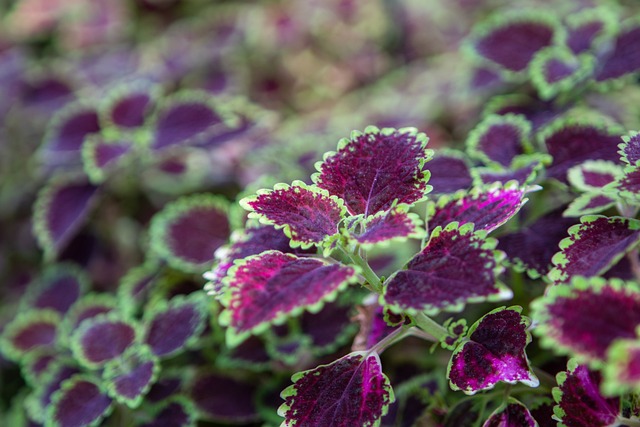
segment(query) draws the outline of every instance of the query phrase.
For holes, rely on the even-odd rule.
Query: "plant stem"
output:
[[[410,335],[412,335],[411,328],[399,327],[373,346],[369,351],[370,352],[374,351],[380,354],[392,345]]]
[[[371,285],[373,291],[378,294],[382,294],[382,283],[380,279],[377,275],[371,268],[367,262],[355,251],[354,253],[350,253],[343,248],[341,248],[353,263],[361,268],[362,274],[367,282]]]
[[[431,335],[438,341],[442,340],[444,338],[449,335],[448,331],[438,323],[433,320],[422,312],[420,312],[414,316],[410,316],[419,328],[425,332]]]
[[[616,418],[617,423],[620,424],[630,427],[640,427],[640,420],[636,418],[631,419],[620,416]]]

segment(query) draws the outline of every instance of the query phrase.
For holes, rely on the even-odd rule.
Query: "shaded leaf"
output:
[[[588,363],[594,367],[599,367],[605,359],[607,350],[616,339],[630,339],[636,337],[636,328],[640,323],[640,292],[636,284],[615,279],[606,280],[601,278],[593,277],[588,279],[584,278],[574,278],[571,283],[550,287],[545,296],[534,300],[531,305],[533,320],[540,324],[532,331],[541,338],[541,345],[559,354],[569,354],[577,358],[580,363]],[[599,313],[595,317],[592,313]]]
[[[447,369],[447,374],[452,390],[461,390],[466,394],[474,394],[479,391],[493,388],[500,381],[510,383],[521,382],[531,387],[539,386],[539,381],[530,368],[525,352],[526,345],[531,341],[531,337],[527,330],[531,320],[520,315],[522,307],[502,307],[494,310],[484,316],[471,326],[467,334],[468,340],[464,340],[453,353]]]
[[[51,180],[38,194],[34,207],[34,233],[40,245],[44,249],[46,257],[54,258],[61,252],[84,224],[94,204],[98,188],[82,179],[70,179],[66,177],[60,177]]]
[[[128,347],[132,345],[136,339],[137,335],[136,327],[128,321],[122,320],[122,316],[115,312],[98,315],[82,323],[79,328],[75,331],[71,338],[71,348],[76,358],[89,368],[98,368],[102,366],[107,362],[116,358],[122,355]]]
[[[132,408],[137,408],[155,380],[160,370],[160,365],[158,360],[152,353],[149,347],[145,346],[131,346],[119,357],[106,363],[102,375],[103,380],[107,383],[107,390],[110,397]]]
[[[183,197],[167,205],[153,217],[150,227],[150,242],[153,250],[174,268],[190,272],[201,272],[213,262],[215,250],[227,242],[231,231],[228,216],[228,202],[220,197],[208,194],[197,194]]]
[[[538,424],[529,411],[527,407],[520,402],[513,398],[508,398],[506,406],[502,406],[497,409],[491,415],[483,425],[483,427],[538,427]]]
[[[28,286],[27,292],[23,298],[22,303],[25,308],[30,307],[41,309],[52,309],[64,315],[89,287],[89,279],[84,271],[71,264],[55,264],[46,268],[42,274]]]
[[[470,167],[464,153],[451,150],[437,150],[432,159],[423,167],[429,170],[430,174],[429,184],[433,187],[432,194],[446,194],[453,193],[459,190],[466,190],[472,186],[472,177],[470,171]]]
[[[527,200],[524,196],[527,190],[514,182],[509,182],[503,185],[497,184],[475,188],[468,192],[460,191],[451,196],[441,196],[435,204],[429,204],[427,215],[427,223],[430,229],[440,226],[445,227],[450,223],[455,221],[461,224],[474,223],[476,230],[484,230],[491,232],[507,221],[517,213]]]
[[[532,147],[528,140],[531,130],[531,125],[522,115],[505,114],[507,115],[489,115],[470,132],[466,142],[467,150],[471,156],[475,157],[487,164],[495,166],[509,168],[516,157],[531,151]]]
[[[258,219],[265,224],[271,224],[278,228],[283,228],[284,232],[291,240],[291,245],[307,248],[315,244],[319,244],[338,234],[338,225],[345,212],[345,208],[342,200],[313,185],[309,186],[300,181],[294,181],[291,186],[284,184],[277,184],[273,190],[259,190],[258,195],[242,199],[238,202],[242,207],[250,212],[249,217]]]
[[[136,314],[146,302],[155,283],[160,270],[159,263],[152,260],[148,260],[143,264],[129,270],[121,280],[118,285],[117,294],[119,308],[124,312],[131,314]]]
[[[192,427],[196,425],[196,417],[193,403],[188,399],[182,396],[176,396],[163,402],[154,408],[154,419],[139,425],[139,427]]]
[[[578,364],[574,358],[567,363],[567,371],[558,373],[557,377],[558,387],[553,389],[553,396],[557,404],[554,408],[554,419],[561,421],[559,425],[568,427],[600,426],[605,427],[613,424],[620,413],[619,409],[620,403],[618,398],[606,399],[600,394],[599,389],[601,378],[598,372],[590,371],[586,366]]]
[[[100,314],[104,314],[118,309],[118,302],[112,294],[105,293],[99,294],[91,293],[84,296],[74,303],[70,309],[65,315],[63,324],[64,332],[68,335],[72,334],[75,329],[84,321],[92,318]]]
[[[494,250],[497,243],[494,239],[487,239],[484,231],[474,231],[473,224],[460,225],[456,222],[444,228],[436,227],[424,249],[407,264],[406,269],[400,270],[387,280],[384,292],[384,301],[396,310],[414,312],[424,311],[428,314],[435,314],[441,311],[461,311],[466,304],[471,302],[492,301],[510,298],[512,293],[497,281],[497,277],[504,269],[498,264],[503,254]]]
[[[430,172],[422,170],[424,165],[432,156],[432,151],[426,149],[428,138],[413,128],[406,128],[398,130],[390,128],[379,129],[372,126],[365,129],[364,133],[354,131],[349,139],[341,139],[338,145],[338,151],[325,154],[324,160],[315,166],[320,171],[311,177],[319,187],[328,190],[330,194],[341,198],[345,203],[350,213],[368,216],[389,209],[397,199],[398,204],[411,204],[424,199],[430,188],[427,184]]]
[[[255,385],[249,382],[237,380],[223,375],[203,372],[196,375],[196,379],[190,390],[189,395],[193,401],[200,417],[212,421],[244,423],[256,420],[258,415],[254,400]]]
[[[112,400],[107,395],[98,382],[89,376],[81,375],[76,375],[63,382],[59,390],[52,395],[51,401],[51,405],[48,410],[48,421],[47,425],[54,427],[74,427],[93,426],[98,425],[101,420],[109,414],[112,408]]]
[[[640,241],[640,221],[621,217],[607,217],[595,215],[589,215],[581,217],[581,224],[572,226],[568,231],[569,236],[559,243],[560,251],[553,256],[552,261],[554,265],[548,276],[554,283],[560,283],[568,281],[574,276],[583,276],[588,277],[600,275],[610,268],[628,252],[634,248]]]
[[[220,322],[227,326],[227,344],[231,346],[238,344],[250,333],[258,333],[268,328],[270,324],[279,323],[288,317],[294,316],[305,310],[318,311],[325,301],[333,300],[339,291],[357,279],[355,268],[335,264],[329,264],[319,259],[298,257],[277,251],[265,251],[258,255],[249,257],[234,266],[228,278],[228,287],[222,301],[226,308],[220,316]]]
[[[396,399],[387,377],[382,372],[379,356],[375,353],[353,352],[327,365],[322,365],[310,370],[295,374],[292,378],[293,384],[280,393],[285,402],[277,411],[285,419],[282,426],[319,426],[330,425],[338,427],[365,426],[378,426],[382,417],[387,413],[389,404]]]

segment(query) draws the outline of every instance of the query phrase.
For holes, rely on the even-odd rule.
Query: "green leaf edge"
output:
[[[125,405],[130,408],[135,409],[142,403],[143,399],[158,378],[161,368],[159,359],[154,355],[148,345],[142,344],[129,346],[122,355],[115,359],[109,361],[104,365],[104,369],[102,373],[102,378],[106,385],[107,394],[118,402]],[[113,381],[118,375],[118,370],[121,364],[127,364],[122,362],[130,357],[135,357],[136,354],[141,357],[142,363],[153,362],[152,375],[150,380],[143,388],[139,395],[132,399],[119,394]]]
[[[62,342],[68,345],[68,341],[74,330],[82,324],[82,322],[74,327],[73,325],[77,322],[78,318],[77,317],[81,312],[89,307],[98,305],[107,307],[111,307],[112,311],[115,311],[119,309],[119,305],[115,295],[108,293],[103,293],[91,292],[91,293],[84,295],[73,304],[65,315],[62,321],[61,330],[62,333],[60,338]]]
[[[93,384],[104,394],[108,396],[107,391],[102,383],[91,376],[87,374],[76,374],[62,382],[60,388],[51,395],[51,402],[46,411],[45,427],[63,427],[55,420],[55,411],[58,401],[62,399],[67,391],[73,388],[78,382],[89,382]],[[103,413],[103,414],[85,426],[89,427],[95,427],[99,425],[103,419],[110,415],[113,409],[113,404],[111,403]]]
[[[56,327],[56,342],[53,346],[57,346],[60,336],[60,325],[62,321],[62,317],[57,311],[50,309],[41,309],[33,310],[33,309],[25,312],[21,312],[5,326],[0,336],[0,351],[9,359],[17,362],[26,355],[42,348],[40,345],[25,351],[19,349],[13,345],[12,340],[16,334],[23,330],[31,324],[38,322],[47,323]]]
[[[21,312],[31,309],[39,309],[31,305],[40,292],[47,288],[47,285],[53,281],[63,276],[73,276],[79,285],[79,300],[90,287],[90,279],[87,273],[77,265],[70,262],[63,262],[45,266],[44,271],[28,285],[27,289],[20,301],[18,310]],[[62,314],[63,318],[67,314]]]
[[[562,46],[552,45],[537,52],[530,63],[529,70],[530,79],[542,100],[546,101],[550,100],[558,95],[568,92],[587,80],[592,74],[596,64],[596,60],[591,54],[583,54],[575,55],[569,48]],[[571,63],[578,66],[573,73],[555,82],[547,82],[545,74],[545,64],[552,59],[557,59],[565,63]]]
[[[508,125],[513,128],[518,132],[520,139],[520,146],[522,147],[524,155],[531,154],[534,150],[529,138],[530,138],[532,127],[531,123],[522,115],[509,113],[504,115],[493,114],[483,117],[482,121],[472,129],[469,133],[465,143],[468,154],[470,158],[474,158],[497,170],[502,170],[506,167],[500,163],[493,160],[484,152],[479,147],[480,140],[491,127],[498,125]],[[510,164],[513,165],[515,157]]]
[[[606,361],[602,369],[602,378],[601,391],[606,396],[622,396],[627,393],[640,393],[640,381],[630,382],[625,382],[622,376],[627,368],[627,364],[630,363],[630,349],[640,350],[640,340],[636,339],[620,339],[613,342],[607,351]]]
[[[141,279],[146,276],[153,276],[150,280],[152,282],[157,279],[160,272],[161,266],[159,260],[152,258],[148,258],[143,264],[130,268],[120,280],[117,289],[116,294],[118,305],[121,311],[127,315],[132,316],[140,310],[144,304],[144,300],[141,304],[137,305],[135,299],[130,293],[134,285]]]
[[[618,165],[613,162],[604,160],[590,160],[570,168],[567,173],[567,178],[572,187],[583,192],[603,192],[605,187],[592,186],[585,183],[584,178],[584,171],[606,174],[604,173],[608,173],[612,175],[617,179],[623,176],[623,169]]]
[[[421,239],[426,237],[426,232],[423,221],[418,214],[409,211],[411,205],[403,204],[393,206],[390,210],[378,212],[365,218],[364,215],[357,215],[357,218],[348,230],[345,229],[345,236],[352,244],[357,245],[366,250],[370,250],[376,247],[386,247],[395,242],[402,242],[411,239]],[[366,227],[370,222],[380,217],[392,214],[396,212],[405,214],[411,222],[413,230],[407,236],[395,236],[389,239],[377,242],[363,243],[359,242],[355,233],[350,231],[358,225]],[[352,216],[350,219],[356,218]]]

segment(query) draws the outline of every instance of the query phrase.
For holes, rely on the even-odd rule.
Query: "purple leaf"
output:
[[[222,247],[216,251],[215,256],[218,264],[203,276],[210,282],[205,285],[205,289],[212,295],[218,295],[223,289],[223,280],[227,275],[228,271],[233,265],[235,261],[252,255],[256,255],[266,250],[277,250],[284,253],[302,253],[303,251],[291,248],[289,242],[290,240],[281,229],[277,229],[270,225],[258,225],[245,228],[242,233],[234,232],[231,236],[231,244],[227,246]]]
[[[476,27],[472,32],[470,44],[474,52],[481,57],[503,67],[508,71],[517,72],[525,70],[536,53],[540,50],[552,44],[558,23],[547,14],[528,11],[523,13],[496,14],[489,20]]]
[[[74,89],[71,82],[57,75],[46,74],[35,77],[26,77],[19,88],[21,101],[28,107],[33,107],[46,113],[51,114],[65,106],[70,101],[74,99]]]
[[[546,295],[531,302],[532,318],[540,324],[533,330],[541,339],[541,345],[560,354],[570,354],[577,358],[579,362],[588,362],[594,367],[600,366],[605,358],[607,350],[616,339],[630,339],[636,337],[636,328],[640,323],[640,293],[636,284],[615,279],[606,280],[594,277],[588,279],[575,277],[570,284],[564,284],[548,288]],[[595,317],[592,313],[599,313]]]
[[[150,110],[154,107],[154,103],[158,95],[157,87],[147,82],[135,81],[131,83],[126,83],[111,90],[108,94],[108,98],[105,100],[102,111],[108,125],[114,125],[118,127],[127,129],[141,127],[145,122]]]
[[[619,153],[621,157],[621,160],[631,166],[635,166],[640,160],[640,132],[630,132],[628,135],[622,136],[623,143],[618,146],[620,149]]]
[[[57,361],[53,363],[49,369],[43,374],[42,379],[38,386],[29,397],[29,403],[26,408],[31,418],[36,421],[44,424],[47,418],[47,409],[50,405],[52,396],[60,387],[65,380],[70,378],[74,375],[80,373],[79,369],[75,366],[68,364],[68,362]]]
[[[504,184],[508,183],[510,181],[515,181],[518,185],[523,186],[533,183],[533,182],[543,169],[543,161],[537,160],[533,160],[533,161],[522,167],[502,171],[491,168],[482,168],[478,167],[474,168],[473,173],[477,177],[476,181],[480,186],[492,184],[496,182]]]
[[[594,51],[599,45],[607,42],[612,37],[614,28],[617,26],[617,17],[609,8],[604,7],[600,8],[587,8],[572,14],[567,17],[567,23],[566,27],[567,31],[566,45],[575,55],[588,51]]]
[[[455,221],[461,224],[471,223],[475,224],[475,229],[491,232],[507,221],[516,214],[528,199],[524,198],[526,188],[521,187],[515,182],[510,182],[503,185],[495,184],[483,187],[477,187],[467,192],[461,191],[452,196],[442,196],[438,199],[437,204],[430,204],[427,217],[429,229],[439,226],[444,227],[448,224]]]
[[[278,414],[286,418],[282,426],[333,426],[337,427],[370,426],[378,425],[381,418],[387,413],[389,404],[396,400],[388,379],[382,371],[378,353],[368,353],[363,351],[351,353],[327,365],[322,365],[310,370],[295,374],[292,378],[293,383],[280,394],[285,401],[278,410]]]
[[[157,407],[155,411],[156,413],[153,420],[140,425],[139,427],[191,427],[195,426],[195,411],[192,404],[188,399],[181,396],[176,396],[163,402],[161,406]]]
[[[154,355],[162,358],[174,355],[195,341],[203,330],[207,319],[206,308],[202,299],[202,294],[198,293],[186,297],[178,296],[167,302],[163,301],[156,303],[150,311],[145,312],[145,325],[146,329],[143,341],[149,345]]]
[[[65,177],[53,179],[38,194],[34,207],[34,233],[48,258],[54,258],[61,252],[80,229],[88,216],[94,204],[98,188],[84,180],[70,179]]]
[[[156,262],[151,260],[129,270],[120,281],[117,292],[118,302],[120,309],[127,313],[136,314],[142,306],[146,303],[160,270],[160,265]]]
[[[556,252],[560,241],[567,235],[567,229],[576,223],[575,219],[562,217],[562,213],[565,207],[563,206],[545,214],[529,225],[525,226],[518,231],[501,236],[499,240],[498,249],[503,250],[511,262],[515,264],[519,269],[526,269],[529,275],[535,278],[546,274],[551,267],[551,259]]]
[[[546,146],[548,152],[553,158],[553,162],[547,169],[547,176],[565,183],[567,182],[567,171],[574,166],[581,164],[588,160],[606,160],[617,162],[618,158],[617,148],[622,132],[613,126],[607,126],[582,119],[580,121],[568,119],[559,119],[550,125],[540,134],[540,138]]]
[[[530,67],[531,80],[542,100],[549,100],[560,94],[569,92],[575,87],[579,87],[592,73],[595,61],[593,57],[587,55],[579,56],[575,56],[572,51],[563,46],[550,46],[538,52],[532,61]]]
[[[640,201],[640,167],[637,165],[633,166],[628,166],[624,169],[623,174],[617,181],[609,185],[604,191],[612,190],[614,195],[626,200],[629,204],[637,205]]]
[[[105,366],[102,375],[104,381],[108,384],[107,388],[109,396],[126,405],[132,408],[137,408],[153,383],[156,379],[160,369],[159,361],[147,346],[132,346],[123,355],[116,359],[109,361]]]
[[[508,398],[506,406],[502,406],[492,413],[488,420],[483,425],[483,427],[538,427],[538,424],[529,411],[526,406],[512,398]]]
[[[271,369],[271,357],[268,353],[264,341],[260,338],[256,336],[251,336],[236,347],[231,348],[226,345],[216,361],[217,365],[226,369],[234,369],[241,368],[256,371],[263,371]]]
[[[454,351],[446,371],[452,390],[461,390],[467,394],[474,394],[478,391],[492,388],[500,381],[511,383],[521,382],[531,387],[538,387],[539,381],[531,370],[524,349],[531,340],[531,335],[526,331],[531,322],[528,318],[521,316],[521,307],[514,307],[506,308],[502,307],[494,310],[484,316],[471,326],[467,334],[467,339]]]
[[[91,293],[78,300],[70,309],[64,317],[64,332],[70,334],[84,321],[92,318],[100,314],[108,313],[115,310],[118,306],[118,302],[114,295],[106,293],[100,294],[95,294]]]
[[[86,136],[100,131],[100,126],[97,112],[94,107],[77,104],[73,104],[59,112],[50,122],[41,147],[39,153],[40,157],[45,164],[53,167],[73,165],[77,165],[81,163],[81,149]]]
[[[105,139],[102,135],[92,135],[87,137],[82,147],[82,155],[85,172],[93,183],[101,183],[130,157],[129,155],[133,152],[134,147],[133,143],[127,140],[117,140],[113,141]]]
[[[89,376],[81,375],[76,375],[62,382],[61,388],[52,395],[52,401],[47,414],[48,419],[47,424],[53,427],[80,427],[92,425],[98,425],[101,420],[110,413],[112,405],[112,401],[104,391],[98,382]]]
[[[531,125],[522,115],[505,114],[507,115],[489,115],[470,132],[466,143],[468,152],[485,163],[493,166],[509,168],[515,157],[521,155],[532,150],[528,139],[531,132]]]
[[[173,267],[180,270],[198,272],[202,271],[213,262],[215,249],[226,243],[230,235],[230,226],[228,218],[228,202],[220,197],[207,194],[197,194],[183,197],[165,206],[152,220],[150,227],[150,240],[153,250]]]
[[[57,264],[51,266],[44,271],[41,276],[29,285],[23,301],[24,306],[44,309],[52,309],[64,315],[69,309],[89,287],[89,279],[83,271],[71,264]]]
[[[326,303],[323,308],[317,313],[304,312],[300,318],[300,325],[302,333],[310,338],[311,351],[316,355],[321,355],[333,352],[340,346],[344,344],[354,336],[356,326],[351,320],[351,316],[352,306],[341,304],[337,302]]]
[[[472,185],[472,178],[469,165],[463,153],[450,150],[438,150],[435,154],[432,160],[427,163],[424,167],[430,171],[431,175],[429,183],[433,187],[432,194],[444,194],[453,193],[458,190],[464,190],[469,189]]]
[[[441,311],[460,311],[467,303],[511,298],[512,292],[496,281],[503,268],[498,264],[503,253],[494,251],[497,241],[485,238],[487,232],[481,231],[474,232],[473,224],[461,225],[452,222],[446,228],[437,227],[432,233],[430,239],[425,248],[408,263],[405,269],[398,272],[390,278],[385,285],[384,300],[398,310],[414,312],[424,311],[429,314],[435,314]]]
[[[585,366],[579,365],[575,359],[571,359],[567,365],[568,371],[557,373],[558,388],[554,388],[553,393],[554,398],[558,404],[554,408],[554,418],[567,427],[606,426],[614,425],[617,418],[620,414],[620,402],[618,398],[604,398],[599,391],[601,379],[598,372],[591,371]]]
[[[136,327],[128,321],[124,320],[120,320],[122,316],[114,312],[96,316],[82,323],[79,328],[75,331],[71,338],[71,348],[76,358],[89,368],[97,368],[102,366],[107,362],[116,358],[122,355],[128,347],[132,345],[136,339],[137,333]]]
[[[620,78],[630,74],[634,74],[640,72],[640,52],[637,47],[640,42],[640,26],[637,22],[633,22],[621,30],[613,42],[614,44],[612,51],[606,53],[600,60],[601,61],[595,74],[595,81],[599,83],[605,82]]]
[[[291,187],[285,184],[277,184],[273,190],[265,190],[258,192],[258,195],[240,200],[240,205],[251,212],[248,217],[257,219],[266,224],[272,224],[278,228],[282,228],[287,236],[291,238],[291,245],[306,248],[314,244],[319,244],[338,233],[338,225],[345,213],[345,209],[342,201],[313,185],[309,186],[300,181],[294,181]]]
[[[589,215],[581,217],[581,224],[573,226],[568,230],[569,236],[560,242],[560,252],[556,253],[552,259],[554,267],[549,273],[548,277],[555,283],[567,282],[574,276],[582,276],[586,277],[597,276],[605,272],[629,251],[633,249],[640,241],[640,221],[621,217],[607,217],[595,215]]]
[[[201,417],[212,421],[242,423],[246,423],[259,419],[254,400],[255,388],[253,383],[238,380],[215,373],[198,373],[190,391],[190,395]]]
[[[305,309],[316,311],[322,307],[323,302],[332,300],[340,290],[357,279],[355,268],[333,264],[328,264],[319,259],[298,257],[277,251],[266,251],[261,254],[249,257],[234,266],[228,279],[228,288],[222,302],[227,307],[220,317],[221,323],[229,326],[227,330],[227,343],[231,346],[240,342],[250,333],[258,333],[266,329],[270,324],[282,322],[285,318],[297,315]]]
[[[61,321],[59,312],[49,309],[42,309],[40,310],[32,310],[21,313],[9,323],[5,326],[1,336],[0,345],[3,354],[8,358],[14,360],[18,360],[26,354],[36,350],[55,347],[58,337],[58,327]]]
[[[52,371],[56,363],[59,363],[57,358],[59,354],[54,348],[43,348],[43,349],[31,352],[21,359],[22,368],[22,373],[27,383],[33,387],[41,385],[44,377]]]
[[[615,200],[609,197],[595,193],[584,193],[573,200],[564,212],[563,215],[567,217],[579,217],[592,214],[600,213],[609,208],[615,205]]]
[[[161,106],[156,115],[153,131],[153,139],[150,147],[156,151],[187,144],[191,145],[202,141],[212,132],[221,127],[226,128],[226,118],[221,116],[219,112],[215,110],[211,102],[212,97],[204,92],[186,92],[181,92],[166,100],[165,105]]]
[[[551,121],[555,119],[566,111],[566,107],[561,106],[551,101],[545,101],[521,94],[510,94],[506,95],[500,95],[493,98],[487,103],[482,115],[497,114],[501,115],[510,114],[523,115],[532,125],[533,130],[535,131],[546,125]]]
[[[354,214],[363,214],[367,217],[381,211],[388,210],[396,200],[400,204],[412,204],[423,199],[430,188],[427,184],[430,172],[422,170],[424,165],[432,156],[432,151],[426,149],[428,138],[411,127],[398,130],[387,128],[380,130],[373,126],[365,129],[364,134],[354,131],[349,139],[342,139],[339,143],[337,152],[328,153],[321,163],[316,166],[319,172],[311,178],[320,187],[326,189],[331,194],[343,199],[350,213]]]
[[[354,223],[350,228],[350,235],[361,245],[366,248],[394,240],[405,240],[409,238],[418,239],[424,237],[425,231],[421,228],[422,222],[418,215],[408,212],[409,207],[405,205],[393,207],[390,211],[382,211],[367,218],[362,218]]]
[[[609,161],[595,160],[589,160],[570,169],[567,174],[568,181],[573,187],[581,191],[601,191],[606,185],[616,181],[623,173],[622,169],[615,163]]]
[[[633,339],[627,339],[617,340],[608,348],[607,360],[602,371],[604,379],[601,388],[604,394],[610,396],[620,396],[626,393],[637,393],[640,389],[640,342],[637,337]]]

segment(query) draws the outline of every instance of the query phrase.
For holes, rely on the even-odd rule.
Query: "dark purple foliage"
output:
[[[281,395],[285,402],[277,412],[285,418],[282,426],[333,426],[337,427],[372,426],[387,412],[387,407],[394,399],[388,379],[382,372],[379,358],[376,353],[354,352],[335,361],[328,365],[321,365],[311,370],[298,373],[292,377],[293,384],[283,391]]]
[[[460,156],[449,155],[445,153],[437,153],[432,160],[425,164],[424,168],[430,171],[431,175],[429,182],[433,187],[432,194],[447,194],[455,192],[462,189],[466,190],[472,186],[472,177],[467,162]]]
[[[72,110],[64,110],[50,125],[51,127],[45,137],[41,150],[41,155],[43,160],[46,164],[55,166],[60,165],[80,163],[80,153],[82,145],[86,136],[100,131],[100,126],[97,112],[91,107],[79,107]]]
[[[622,137],[624,142],[620,146],[621,149],[619,153],[621,154],[622,160],[632,166],[636,165],[637,162],[640,161],[640,132],[632,132],[631,134]]]
[[[5,328],[2,333],[4,351],[9,357],[16,358],[34,350],[51,347],[54,347],[58,338],[58,327],[59,319],[56,312],[48,310],[34,311],[27,312],[17,317],[10,323]]]
[[[573,75],[579,68],[579,62],[568,62],[556,57],[549,57],[542,67],[543,76],[545,81],[549,83],[556,83]]]
[[[634,168],[630,167],[629,169],[625,170],[623,177],[619,179],[614,188],[619,191],[623,197],[629,197],[633,201],[637,200],[640,192],[640,168],[636,167]]]
[[[98,422],[101,418],[105,416],[111,407],[112,400],[104,393],[96,382],[88,377],[80,376],[76,376],[65,381],[59,391],[55,393],[52,399],[53,409],[51,413],[52,421],[52,425],[59,427],[80,427],[90,425]]]
[[[524,153],[524,142],[528,135],[530,125],[527,121],[518,116],[508,115],[496,115],[487,117],[470,135],[468,143],[470,149],[475,152],[477,150],[488,160],[504,167],[509,167],[513,159],[517,156]]]
[[[613,50],[605,54],[595,74],[595,81],[601,82],[622,77],[626,75],[640,71],[640,49],[637,47],[640,46],[640,25],[636,24],[623,29],[617,36],[614,42]]]
[[[338,224],[342,218],[343,206],[339,200],[326,194],[313,186],[308,187],[298,180],[293,186],[277,187],[271,191],[262,193],[257,196],[241,200],[240,203],[245,209],[256,212],[252,214],[265,219],[277,227],[284,227],[285,234],[289,235],[294,242],[300,242],[304,246],[321,243],[325,238],[335,235],[338,231]]]
[[[430,156],[426,149],[427,137],[414,131],[403,130],[368,128],[364,134],[354,133],[350,140],[341,140],[337,153],[327,156],[319,168],[320,172],[312,177],[315,183],[344,201],[350,213],[368,216],[389,209],[396,199],[401,204],[412,204],[417,201],[423,199],[428,187],[422,171],[423,164]]]
[[[127,128],[135,128],[143,125],[148,111],[152,101],[151,96],[147,93],[141,92],[126,93],[114,102],[109,111],[109,117],[116,126]]]
[[[497,274],[500,270],[497,264],[493,249],[495,242],[486,242],[480,234],[473,232],[473,228],[468,226],[460,230],[455,224],[444,229],[437,228],[433,233],[426,247],[407,264],[406,269],[398,272],[389,279],[385,287],[384,299],[387,303],[404,310],[437,312],[441,310],[457,311],[468,302],[502,297],[502,290],[497,284]]]
[[[175,354],[196,337],[203,329],[206,318],[202,301],[198,298],[184,299],[177,297],[170,301],[167,306],[160,308],[156,308],[152,315],[147,317],[146,324],[146,330],[144,342],[149,345],[156,356],[165,357]]]
[[[342,337],[349,337],[352,330],[351,315],[352,308],[348,305],[341,305],[337,303],[328,303],[317,313],[304,312],[300,319],[300,323],[303,334],[309,336],[313,347],[319,349],[332,348],[336,343],[340,343]]]
[[[301,312],[303,308],[320,303],[328,298],[338,290],[355,278],[355,272],[353,268],[336,264],[327,264],[319,259],[307,258],[297,258],[296,256],[275,251],[266,251],[259,255],[249,257],[233,271],[229,282],[227,314],[231,328],[238,332],[248,332],[268,322],[274,322],[291,313]]]
[[[194,415],[191,406],[186,404],[188,401],[175,398],[164,403],[161,409],[157,413],[152,421],[140,425],[140,427],[185,427],[192,426]]]
[[[152,149],[159,150],[175,146],[193,142],[192,139],[217,125],[223,125],[223,120],[218,114],[210,105],[203,101],[194,100],[190,101],[178,101],[174,103],[170,103],[158,113],[158,117],[155,126],[153,141],[151,145]]]
[[[593,41],[605,27],[604,21],[593,20],[593,21],[582,22],[579,25],[569,26],[567,30],[567,34],[566,45],[575,55],[589,50],[593,47]]]
[[[556,283],[566,282],[574,276],[580,276],[589,277],[599,275],[611,267],[640,241],[640,222],[628,218],[616,217],[611,218],[600,216],[591,215],[581,217],[582,224],[572,227],[567,238],[561,241],[560,246],[561,251],[553,257],[554,268],[548,276]]]
[[[490,169],[477,169],[479,179],[484,184],[490,184],[497,182],[504,184],[510,181],[516,181],[519,185],[523,186],[530,183],[535,177],[536,172],[540,167],[540,162],[535,161],[525,166],[517,169],[513,169],[502,171],[497,171]]]
[[[103,376],[108,382],[110,395],[120,401],[122,401],[128,405],[134,407],[138,405],[142,397],[148,390],[155,378],[156,373],[159,368],[157,364],[157,359],[149,358],[147,353],[141,353],[141,355],[135,354],[131,354],[125,357],[125,360],[116,360],[108,364],[104,372]]]
[[[393,239],[415,237],[419,229],[416,223],[419,219],[403,210],[399,209],[393,209],[393,210],[379,213],[359,223],[364,230],[360,232],[354,232],[352,235],[359,244],[364,245],[371,245],[388,241]]]
[[[571,360],[568,365],[568,371],[560,373],[558,377],[559,388],[561,393],[557,402],[560,410],[557,415],[561,415],[562,423],[568,427],[605,426],[612,425],[620,413],[620,398],[604,398],[600,393],[599,388],[601,380],[599,372],[591,371],[585,366],[579,365]]]
[[[535,18],[529,18],[525,15],[521,17],[513,17],[507,18],[502,22],[488,29],[473,41],[473,46],[479,55],[511,71],[525,71],[536,52],[552,44],[555,28],[551,23]]]
[[[87,322],[78,330],[72,336],[74,353],[78,355],[80,360],[84,361],[90,366],[99,366],[123,354],[126,349],[136,340],[136,331],[134,326],[123,320],[116,320],[115,316],[104,315],[100,315]]]
[[[30,285],[31,294],[28,299],[30,306],[42,309],[52,309],[62,314],[66,313],[72,305],[76,302],[87,287],[86,278],[80,274],[77,270],[72,269],[59,268],[57,269],[52,269],[44,273],[43,276]]]
[[[258,416],[254,401],[255,387],[249,382],[241,381],[218,374],[210,373],[200,373],[190,391],[190,396],[201,415],[205,418],[210,420],[236,423],[254,421]]]
[[[566,174],[569,169],[588,160],[602,159],[617,162],[619,157],[617,151],[621,134],[612,129],[608,130],[598,126],[586,123],[560,123],[544,133],[542,137],[549,153],[553,158],[553,162],[547,169],[547,176],[565,183],[567,182]]]
[[[532,223],[522,228],[518,231],[501,236],[498,245],[498,249],[503,250],[511,261],[522,266],[535,274],[544,275],[550,270],[552,257],[558,250],[558,244],[567,234],[567,229],[577,223],[576,219],[563,217],[564,205],[542,216]]]
[[[92,145],[88,145],[92,150],[90,155],[94,165],[90,165],[100,169],[104,169],[115,164],[133,149],[133,143],[126,141],[106,141],[99,137],[92,139]]]
[[[518,310],[501,308],[493,311],[482,318],[470,328],[468,336],[469,341],[464,341],[455,351],[451,358],[448,369],[448,376],[452,388],[462,390],[468,394],[473,394],[478,391],[493,388],[495,384],[501,381],[512,383],[519,381],[533,387],[537,386],[539,381],[532,373],[524,350],[530,338],[526,330],[530,322],[521,316]]]
[[[502,407],[492,414],[488,420],[483,425],[483,427],[537,427],[538,425],[536,421],[532,416],[526,406],[512,398],[510,398],[506,407]]]
[[[20,88],[20,96],[23,102],[27,105],[42,108],[48,112],[52,112],[59,108],[63,107],[66,103],[73,99],[73,89],[69,83],[55,76],[47,76],[31,80],[27,80],[23,82]]]
[[[461,225],[468,223],[473,223],[476,230],[485,230],[491,232],[507,221],[518,212],[524,203],[525,189],[517,186],[514,182],[503,186],[493,186],[473,189],[469,192],[462,192],[450,197],[442,197],[431,210],[428,220],[429,229],[433,229],[438,226],[445,227],[452,222],[457,222]]]

